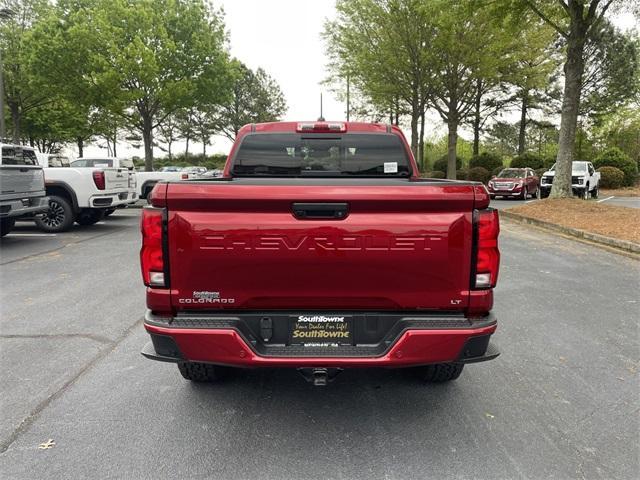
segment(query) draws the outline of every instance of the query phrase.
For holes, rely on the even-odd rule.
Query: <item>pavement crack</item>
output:
[[[88,339],[103,344],[110,345],[115,342],[110,339],[101,335],[77,333],[73,333],[69,334],[0,334],[0,339],[49,339],[82,338]]]
[[[40,415],[44,409],[63,394],[70,387],[75,384],[77,380],[94,367],[97,363],[108,355],[138,327],[142,324],[144,317],[142,317],[131,325],[117,338],[108,344],[72,377],[68,380],[56,391],[51,395],[39,403],[21,422],[13,431],[8,438],[0,443],[0,454],[5,453],[14,442],[19,438],[22,433],[26,432]]]

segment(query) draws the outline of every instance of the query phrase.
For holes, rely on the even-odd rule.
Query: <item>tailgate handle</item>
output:
[[[347,217],[349,212],[348,205],[347,203],[293,203],[292,207],[293,215],[298,219],[311,219],[309,220],[325,219],[329,220],[334,219],[343,219]]]

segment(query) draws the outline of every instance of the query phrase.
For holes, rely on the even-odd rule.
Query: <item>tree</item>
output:
[[[202,0],[59,0],[54,12],[40,30],[40,51],[38,56],[50,79],[71,96],[76,95],[92,105],[103,107],[125,119],[128,125],[141,133],[144,145],[146,170],[153,170],[153,132],[171,114],[179,109],[195,105],[213,105],[226,100],[228,95],[229,73],[223,21],[220,13],[208,10]]]
[[[616,0],[559,0],[555,1],[543,0],[516,0],[521,5],[528,8],[559,33],[566,42],[566,60],[564,64],[564,82],[558,155],[557,156],[555,177],[550,197],[568,197],[572,196],[571,181],[572,163],[574,155],[577,122],[579,113],[585,66],[584,51],[588,40],[594,36],[607,12]]]
[[[340,0],[336,3],[337,19],[326,23],[323,35],[330,60],[329,67],[331,83],[341,83],[348,75],[355,89],[363,93],[373,110],[389,111],[391,123],[397,124],[399,112],[407,110],[410,116],[411,146],[414,155],[419,158],[419,125],[427,104],[429,81],[432,71],[429,60],[433,27],[428,17],[428,13],[422,9],[423,0]]]
[[[41,87],[36,80],[37,71],[32,68],[29,61],[33,44],[31,36],[31,30],[34,23],[48,11],[49,5],[46,0],[4,0],[2,8],[13,13],[0,21],[0,55],[5,99],[10,112],[14,143],[20,143],[22,136],[21,128],[23,119],[29,112],[42,106],[50,100],[49,92]]]
[[[178,142],[182,138],[180,130],[180,121],[175,113],[166,117],[165,122],[158,127],[159,134],[157,138],[162,144],[156,145],[163,151],[167,152],[170,162],[173,158],[172,146],[177,140]]]
[[[458,128],[475,105],[478,79],[492,79],[497,75],[502,64],[502,56],[505,46],[502,32],[496,28],[494,21],[494,12],[490,9],[471,1],[440,0],[426,3],[423,8],[426,14],[435,27],[435,34],[431,40],[429,61],[435,73],[431,77],[429,104],[438,112],[448,129],[448,161],[447,178],[455,179],[458,133]]]
[[[284,114],[287,108],[283,93],[277,83],[263,70],[259,68],[254,72],[236,59],[233,63],[233,73],[231,87],[231,98],[229,102],[222,104],[211,110],[211,124],[208,120],[202,124],[206,126],[204,133],[210,132],[214,129],[233,141],[241,127],[247,124],[272,121],[276,120]],[[200,127],[200,133],[201,140],[203,131]],[[207,110],[202,115],[208,116]],[[195,117],[193,125],[197,124]]]

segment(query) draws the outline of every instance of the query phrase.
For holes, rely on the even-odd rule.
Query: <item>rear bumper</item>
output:
[[[338,368],[369,367],[403,367],[442,363],[470,363],[491,360],[500,354],[489,342],[490,336],[495,332],[497,324],[493,315],[474,320],[446,315],[413,315],[400,318],[382,341],[375,345],[367,344],[349,346],[310,348],[285,344],[267,345],[258,337],[243,327],[244,315],[229,315],[199,316],[195,319],[157,317],[148,312],[145,318],[145,328],[153,340],[145,346],[141,353],[147,358],[168,362],[198,362],[243,367],[315,367]]]
[[[136,202],[135,193],[124,191],[117,193],[100,194],[89,197],[89,208],[111,208],[121,206],[125,206]]]
[[[42,213],[48,210],[49,206],[48,197],[43,196],[41,197],[25,197],[24,200],[20,199],[0,202],[0,218],[17,217]]]

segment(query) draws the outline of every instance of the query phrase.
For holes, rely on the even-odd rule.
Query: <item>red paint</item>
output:
[[[491,334],[496,330],[495,326],[476,329],[454,330],[409,330],[404,333],[387,353],[379,357],[339,358],[319,357],[315,358],[301,357],[268,357],[258,355],[242,338],[234,329],[184,329],[166,328],[144,324],[146,329],[150,333],[172,336],[186,360],[240,366],[269,367],[340,367],[344,368],[363,367],[397,367],[435,363],[451,362],[458,359],[463,346],[470,337]]]

